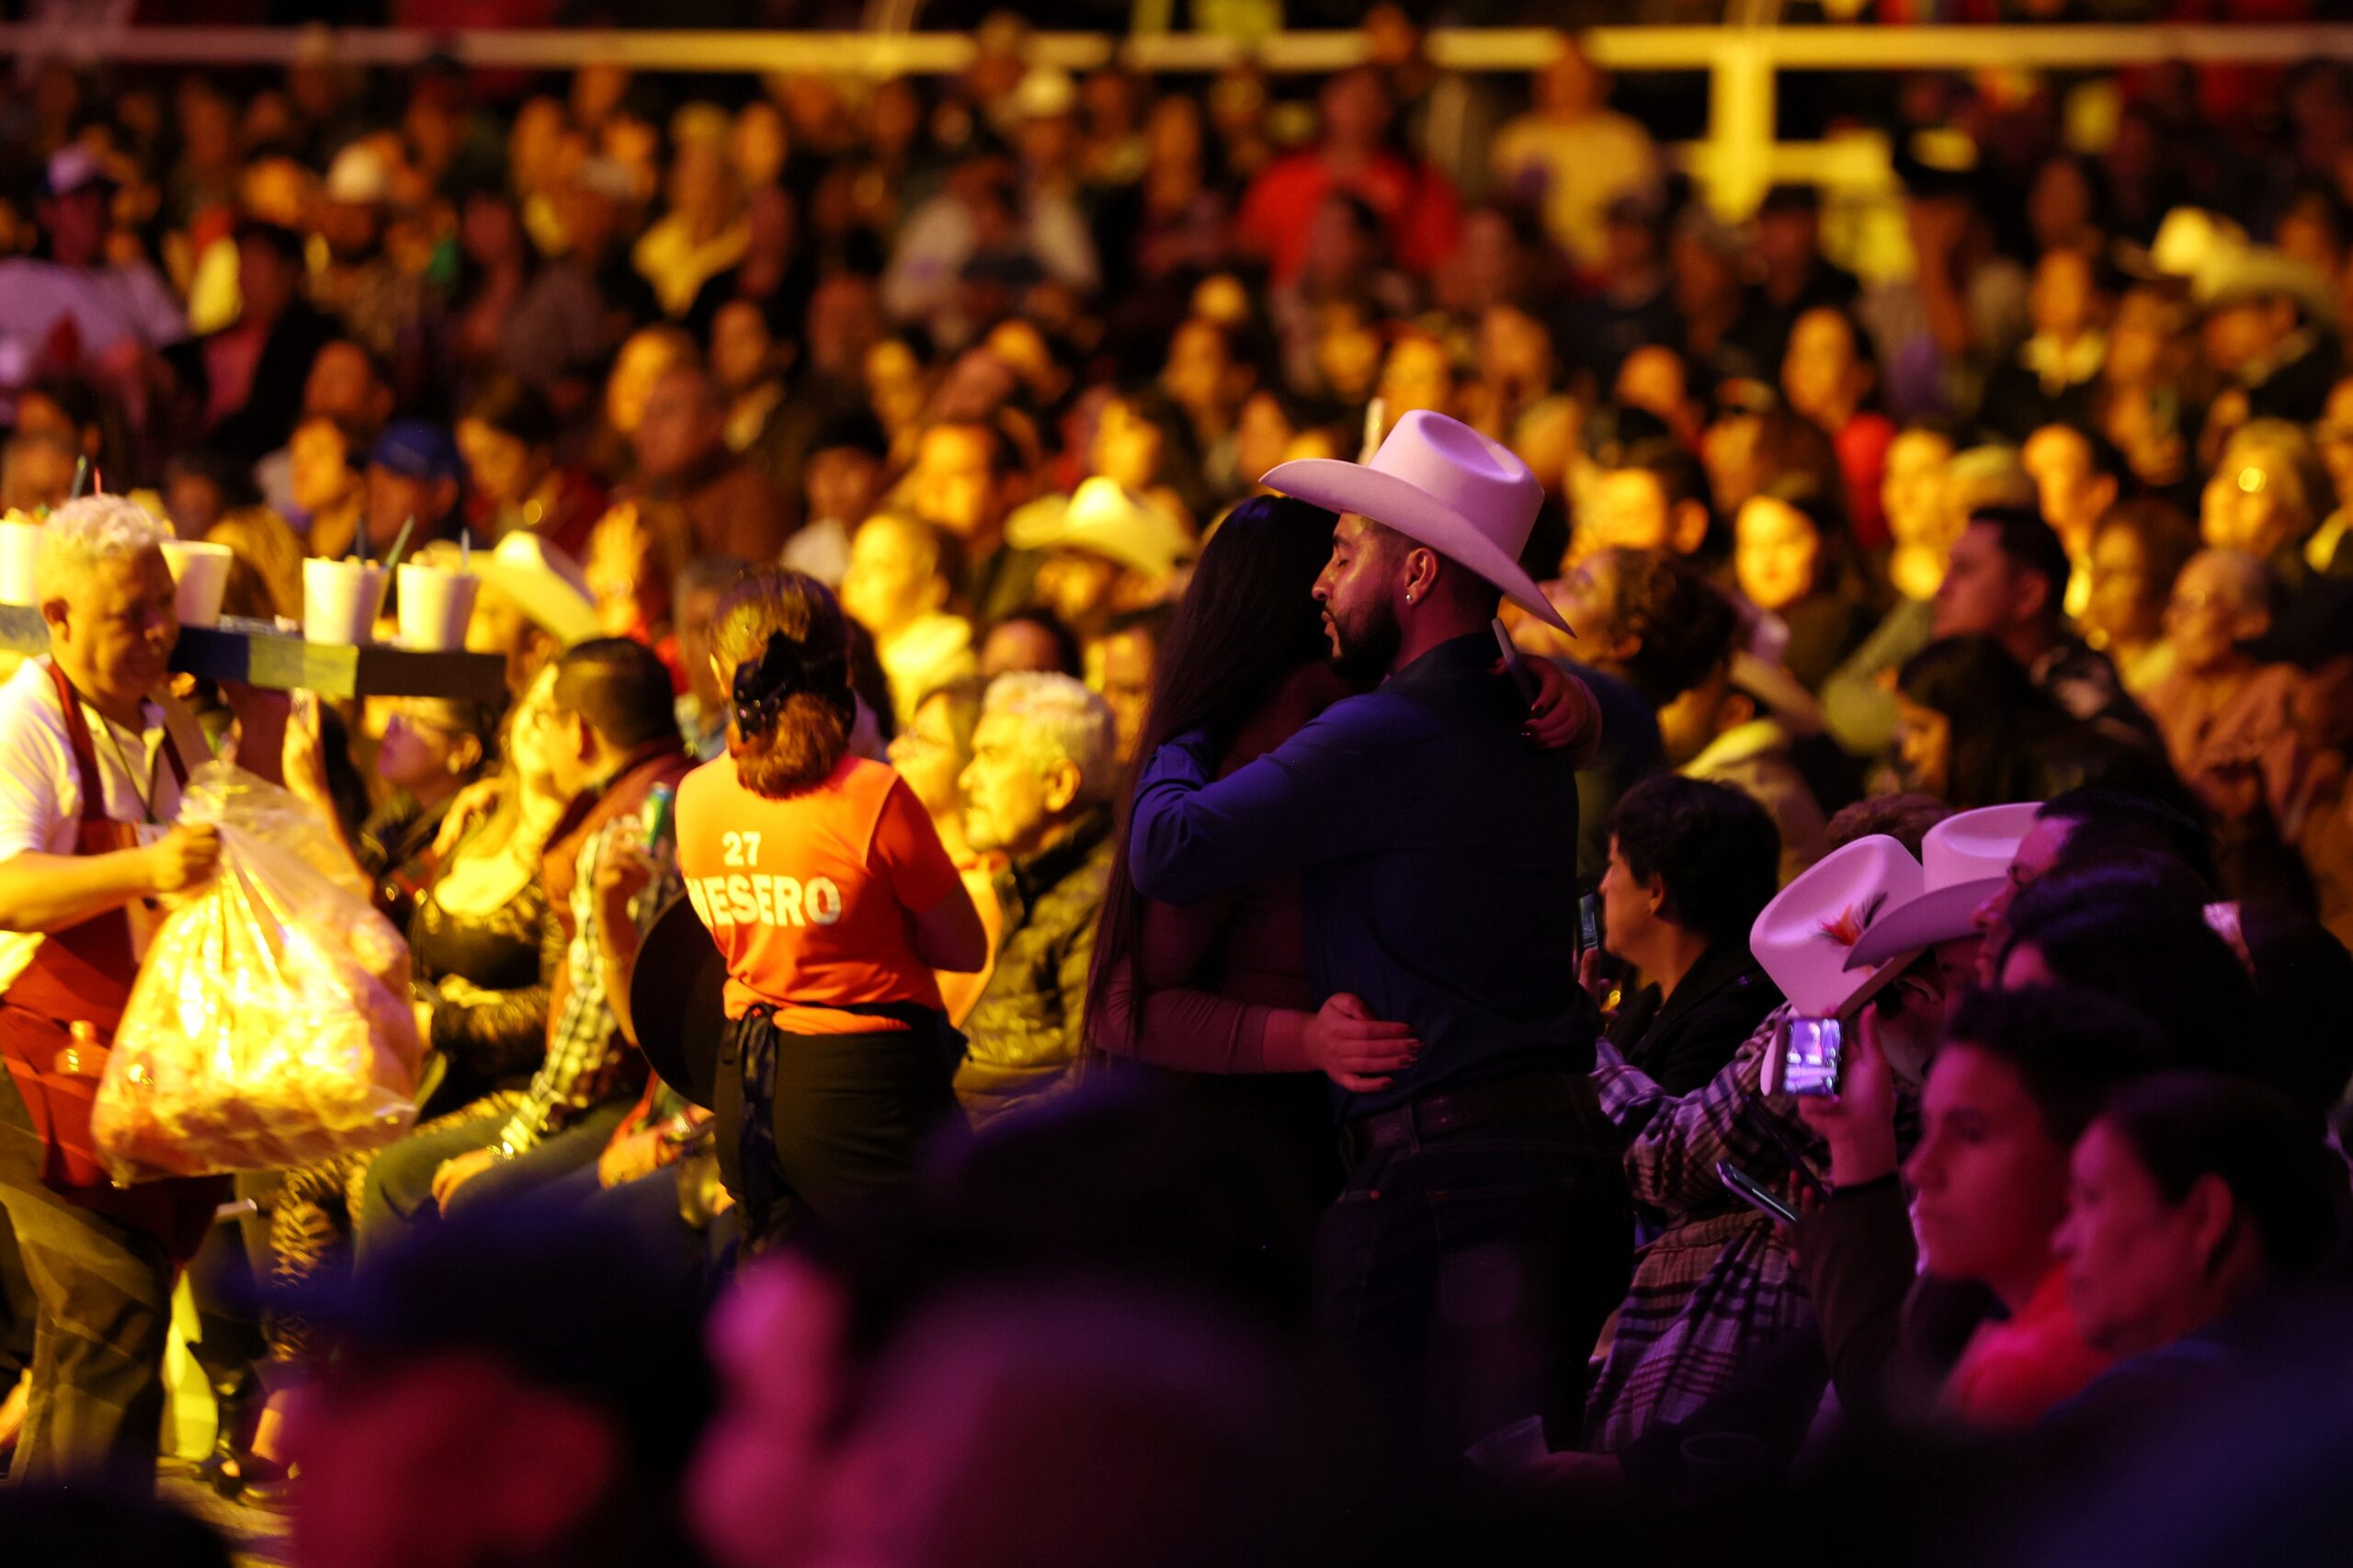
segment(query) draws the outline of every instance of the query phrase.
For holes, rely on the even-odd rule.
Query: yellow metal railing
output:
[[[2092,71],[2184,60],[2203,63],[2288,63],[2313,58],[2353,59],[2353,25],[2264,26],[2153,25],[2019,27],[1727,27],[1599,28],[1584,35],[1593,58],[1618,72],[1706,71],[1711,78],[1708,135],[1677,151],[1723,213],[1741,215],[1779,178],[1867,186],[1885,180],[1885,149],[1870,137],[1833,143],[1777,143],[1774,137],[1776,83],[1780,71],[1862,71],[1995,67]],[[360,66],[410,65],[438,51],[477,68],[556,69],[618,61],[642,70],[688,73],[811,72],[876,75],[957,73],[970,63],[975,48],[970,34],[889,32],[478,30],[450,33],[352,28],[333,34],[335,58]],[[1206,73],[1246,63],[1271,73],[1324,73],[1362,61],[1368,47],[1361,32],[1341,30],[1279,33],[1255,40],[1198,34],[1035,34],[1030,57],[1079,71],[1112,62],[1152,73]],[[290,28],[55,26],[0,24],[0,54],[92,63],[231,65],[290,62],[316,41]],[[1426,42],[1434,63],[1468,72],[1523,72],[1544,63],[1557,45],[1545,28],[1436,29]]]

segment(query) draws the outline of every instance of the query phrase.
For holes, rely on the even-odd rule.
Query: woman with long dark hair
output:
[[[733,698],[728,753],[689,774],[676,798],[679,863],[690,901],[727,960],[727,1032],[707,1085],[676,1086],[700,1093],[718,1114],[721,1171],[755,1243],[783,1233],[800,1203],[822,1214],[908,1176],[921,1137],[953,1108],[951,1039],[934,971],[973,972],[988,950],[980,918],[924,807],[892,768],[851,752],[856,714],[844,619],[833,594],[813,578],[786,569],[746,574],[721,598],[710,631],[715,676]]]
[[[1308,976],[1297,878],[1278,876],[1188,906],[1147,901],[1131,883],[1124,827],[1100,916],[1087,1004],[1086,1035],[1093,1046],[1120,1057],[1194,1074],[1188,1091],[1270,1118],[1288,1143],[1320,1150],[1332,1124],[1320,1074],[1353,1093],[1375,1090],[1417,1050],[1406,1026],[1368,1018],[1352,997],[1318,1004]],[[1330,557],[1332,515],[1302,501],[1267,495],[1243,502],[1209,539],[1165,636],[1137,757],[1144,760],[1171,737],[1205,728],[1218,742],[1221,778],[1275,749],[1353,687],[1328,665],[1329,645],[1311,590]],[[1531,721],[1542,744],[1565,744],[1575,727],[1559,699],[1567,678],[1543,660],[1528,661],[1543,684]]]
[[[2186,794],[2161,756],[2066,713],[1996,640],[1974,636],[1947,638],[1930,644],[1904,664],[1898,676],[1898,767],[1907,790],[1936,796],[1960,810],[2049,798],[2072,788],[2095,785],[2180,804]]]

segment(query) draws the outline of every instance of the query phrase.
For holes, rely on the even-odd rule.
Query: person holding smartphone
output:
[[[1838,1094],[1806,1101],[1803,1116],[1828,1146],[1835,1198],[1798,1227],[1800,1250],[1842,1406],[1854,1415],[1923,1418],[1939,1415],[1988,1429],[2023,1426],[2080,1392],[2109,1365],[2109,1356],[2085,1339],[2067,1298],[2066,1261],[2054,1250],[2054,1232],[2067,1214],[2070,1152],[2112,1091],[2169,1063],[2158,1030],[2137,1010],[2079,986],[2041,985],[1972,993],[1961,1003],[1928,1068],[1918,1144],[1904,1157],[1895,1131],[1894,1079],[1877,1029],[1862,1030],[1850,1045]]]
[[[1596,1082],[1604,1109],[1620,1129],[1631,1193],[1658,1232],[1642,1249],[1615,1330],[1586,1401],[1583,1446],[1593,1452],[1623,1453],[1652,1430],[1687,1420],[1811,1316],[1790,1247],[1774,1221],[1725,1184],[1718,1165],[1731,1165],[1788,1204],[1823,1152],[1775,1074],[1793,1023],[1806,1019],[1849,1037],[1867,1010],[1878,1013],[1873,1027],[1907,1042],[1896,1052],[1907,1060],[1922,1058],[1944,1014],[1944,986],[1933,961],[1907,953],[1892,962],[1851,971],[1844,967],[1854,945],[1885,912],[1916,897],[1924,879],[1911,842],[1875,833],[1841,846],[1779,892],[1755,920],[1746,943],[1767,977],[1788,999],[1770,1012],[1715,1074],[1691,1092],[1674,1096],[1605,1041]],[[1819,1383],[1798,1392],[1810,1409]]]
[[[1612,817],[1608,863],[1599,887],[1600,943],[1609,956],[1633,968],[1641,986],[1628,994],[1606,1033],[1623,1059],[1672,1095],[1696,1091],[1719,1071],[1782,996],[1749,952],[1749,927],[1776,893],[1780,845],[1774,821],[1752,797],[1728,786],[1667,774],[1643,781],[1623,798]]]

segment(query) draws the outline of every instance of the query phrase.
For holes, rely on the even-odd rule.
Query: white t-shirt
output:
[[[84,796],[62,708],[46,657],[26,660],[0,689],[0,864],[28,851],[63,855],[74,853]],[[111,725],[85,701],[83,710],[104,788],[106,813],[117,821],[139,824],[138,840],[144,845],[161,838],[179,808],[179,785],[165,755],[165,714],[156,703],[145,704],[140,734]],[[0,932],[0,994],[23,973],[44,937],[36,933]],[[205,759],[182,757],[190,767]]]
[[[0,338],[28,356],[38,356],[61,318],[70,315],[75,322],[83,360],[96,359],[127,338],[152,348],[165,347],[189,336],[186,314],[152,267],[75,268],[36,258],[17,258],[0,262]]]

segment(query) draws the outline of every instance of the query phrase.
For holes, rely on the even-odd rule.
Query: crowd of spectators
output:
[[[1528,1531],[1613,1557],[1877,1549],[1871,1561],[2222,1561],[2247,1540],[2308,1548],[2344,1452],[2346,1171],[2331,1133],[2353,1068],[2353,70],[2149,71],[2118,82],[1906,77],[1888,101],[1905,258],[1854,267],[1836,202],[1788,185],[1734,221],[1714,209],[1571,37],[1527,80],[1442,71],[1384,8],[1373,62],[1314,80],[1152,78],[1032,64],[1010,19],[953,78],[477,77],[447,62],[371,74],[310,49],[282,74],[40,70],[0,112],[0,506],[48,518],[87,573],[163,528],[233,551],[227,614],[292,625],[304,558],[412,550],[481,576],[468,646],[505,661],[505,701],[351,704],[287,749],[286,785],[333,816],[412,947],[417,1024],[433,1055],[415,1131],[377,1153],[254,1176],[188,1269],[221,1432],[201,1483],[252,1506],[295,1505],[302,1564],[1273,1562],[1503,1555]],[[1382,1193],[1338,1180],[1329,1092],[1359,1172],[1378,1096],[1427,1044],[1304,978],[1330,957],[1293,880],[1203,877],[1129,820],[1168,754],[1231,774],[1395,667],[1349,655],[1331,517],[1258,483],[1286,461],[1356,458],[1428,415],[1507,448],[1543,491],[1520,562],[1543,597],[1503,610],[1539,681],[1529,753],[1576,775],[1574,866],[1525,903],[1588,918],[1546,961],[1579,980],[1574,1073],[1616,1139],[1574,1177],[1588,1267],[1554,1301],[1480,1248],[1443,1252],[1483,1196],[1420,1174],[1445,1319],[1397,1390],[1328,1356],[1328,1248]],[[835,1138],[843,1082],[796,1034],[763,1080],[664,1062],[631,1002],[677,904],[715,933],[831,924],[813,881],[735,874],[738,835],[648,833],[725,758],[770,806],[858,758],[880,793],[857,850],[901,867],[912,990],[965,1037],[930,1109],[972,1136]],[[0,1253],[0,1369],[28,1373],[0,1417],[26,1477],[154,1457],[145,1394],[84,1427],[27,1393],[60,1368],[61,1244],[27,1233]],[[1,1533],[197,1562],[168,1519],[31,1491],[0,1502]],[[745,712],[816,693],[822,768],[762,789]],[[1843,1021],[1839,1092],[1793,1096],[1778,1076],[1793,1020]],[[168,1303],[129,1290],[108,1330],[127,1366],[162,1363]],[[89,525],[83,474],[152,517]],[[2197,1437],[2234,1454],[2165,1494]]]

